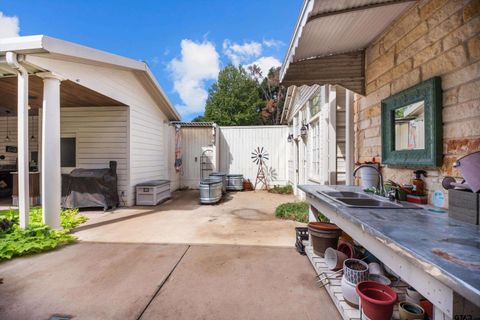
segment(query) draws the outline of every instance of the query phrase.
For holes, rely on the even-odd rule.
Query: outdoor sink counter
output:
[[[480,227],[448,218],[448,212],[437,213],[427,210],[430,206],[420,206],[416,209],[354,208],[345,206],[317,192],[320,191],[347,191],[362,192],[361,187],[340,186],[300,185],[299,188],[306,193],[307,200],[314,209],[310,209],[310,221],[317,210],[330,219],[383,262],[408,283],[414,287],[435,305],[437,312],[441,311],[449,317],[463,312],[463,297],[480,308]]]

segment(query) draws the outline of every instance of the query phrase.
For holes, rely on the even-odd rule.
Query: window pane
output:
[[[61,166],[64,167],[76,167],[76,138],[61,138]]]

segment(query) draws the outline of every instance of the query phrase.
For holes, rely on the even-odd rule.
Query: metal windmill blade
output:
[[[251,151],[251,158],[254,163],[258,165],[259,164],[263,164],[264,161],[269,160],[269,155],[267,151],[266,151],[264,147],[256,147],[252,153]]]

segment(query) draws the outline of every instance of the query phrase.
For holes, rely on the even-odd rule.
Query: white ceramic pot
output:
[[[408,287],[406,290],[406,301],[410,303],[412,303],[418,305],[420,304],[420,300],[423,299],[423,296],[419,293],[412,287]]]
[[[374,274],[370,273],[369,276],[369,280],[371,281],[375,281],[375,282],[383,284],[387,286],[391,286],[391,280],[385,276],[383,275],[378,274]]]
[[[342,268],[343,264],[344,261],[348,258],[346,254],[330,247],[326,249],[324,256],[325,262],[329,270],[338,270]]]
[[[373,263],[369,263],[368,266],[369,274],[371,274],[384,275],[384,271],[382,267],[379,263],[375,262],[371,262]]]
[[[356,291],[356,285],[348,281],[345,276],[342,276],[341,283],[341,287],[343,296],[347,303],[351,305],[353,307],[358,308],[359,302],[359,296],[357,292]]]

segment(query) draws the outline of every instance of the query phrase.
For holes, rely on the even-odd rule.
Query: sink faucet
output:
[[[380,170],[375,166],[372,166],[367,164],[363,164],[359,166],[353,171],[353,177],[356,177],[356,174],[359,169],[365,167],[372,168],[376,170],[378,174],[380,181],[380,194],[381,196],[385,196],[386,192],[385,192],[383,175],[382,174]]]

